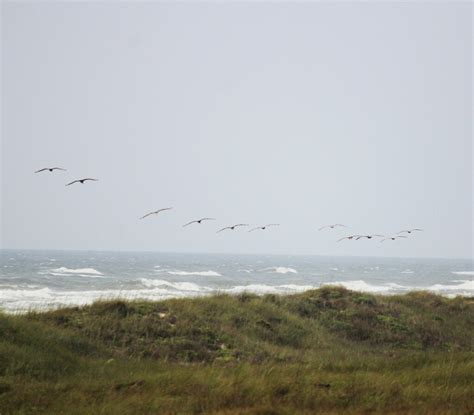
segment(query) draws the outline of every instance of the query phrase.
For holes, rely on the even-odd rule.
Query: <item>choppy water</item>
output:
[[[338,284],[354,290],[385,294],[403,293],[411,290],[422,289],[449,296],[459,295],[474,296],[474,270],[473,261],[469,259],[422,259],[300,256],[221,255],[66,251],[40,251],[0,250],[0,309],[10,312],[88,304],[97,299],[126,298],[159,300],[174,297],[186,297],[210,294],[215,292],[238,293],[245,291],[261,294],[270,293],[296,293],[326,284]]]

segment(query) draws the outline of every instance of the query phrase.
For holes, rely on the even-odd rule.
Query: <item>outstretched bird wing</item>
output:
[[[227,229],[231,229],[231,227],[226,227],[222,228],[215,233],[219,233]]]
[[[75,180],[65,185],[66,186],[68,186],[78,182],[80,182],[80,180]]]
[[[66,169],[58,167],[53,167],[52,170],[56,170],[67,171]]]
[[[140,219],[143,219],[149,216],[158,213],[155,211],[148,213],[141,217]]]
[[[199,222],[196,220],[192,220],[194,221],[191,221],[183,225],[183,227],[185,227],[191,224]]]
[[[150,212],[140,218],[141,219],[143,219],[151,215],[157,214],[163,211],[169,210],[173,208],[171,207],[167,207],[169,208],[165,208],[159,209],[155,211]]]
[[[257,227],[253,228],[247,232],[252,232],[259,229],[262,229],[262,227]]]
[[[43,168],[34,172],[35,173],[37,173],[42,172],[50,169],[47,168]]]
[[[361,235],[349,235],[351,236],[347,236],[342,238],[337,241],[338,242],[339,242],[345,239],[351,239],[356,238],[356,240],[360,238],[360,237],[364,237]]]

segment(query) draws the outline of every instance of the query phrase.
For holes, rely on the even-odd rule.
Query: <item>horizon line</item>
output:
[[[372,255],[343,255],[321,254],[315,254],[303,253],[299,254],[281,253],[263,253],[259,252],[255,253],[243,252],[208,252],[200,251],[196,252],[182,251],[165,251],[117,249],[69,249],[47,248],[6,248],[0,247],[0,251],[39,251],[74,252],[102,252],[125,253],[145,253],[181,255],[235,255],[264,256],[306,256],[323,257],[346,258],[375,258],[398,259],[427,259],[450,260],[465,260],[474,261],[474,253],[472,257],[452,257],[418,256],[394,256]]]

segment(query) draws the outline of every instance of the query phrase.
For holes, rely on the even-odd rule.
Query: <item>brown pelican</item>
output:
[[[395,236],[387,237],[381,240],[380,242],[383,242],[387,240],[392,240],[392,241],[397,239],[400,238],[407,238],[407,236],[406,236],[398,235],[400,236]]]
[[[340,224],[333,224],[331,225],[327,225],[322,227],[318,229],[320,231],[327,228],[333,229],[337,227],[347,227],[346,225]]]
[[[371,235],[360,235],[355,239],[358,240],[362,238],[372,239],[374,237],[382,237],[383,239],[384,235],[377,234],[373,234]]]
[[[412,232],[419,231],[423,231],[423,229],[415,228],[414,229],[406,230],[401,231],[396,234],[406,233],[411,234]]]
[[[75,183],[79,183],[84,184],[85,181],[98,181],[98,179],[88,178],[83,178],[85,179],[81,179],[75,180],[65,185],[67,186],[71,185]]]
[[[201,223],[202,221],[211,220],[215,220],[215,218],[210,218],[204,217],[206,218],[202,218],[198,220],[194,220],[187,223],[182,226],[185,227],[194,223],[202,224]]]
[[[217,231],[216,233],[219,233],[225,230],[230,229],[228,230],[233,230],[237,227],[242,226],[250,226],[247,224],[236,224],[236,225],[225,227]]]
[[[149,216],[158,214],[159,213],[163,211],[169,210],[173,208],[171,207],[167,207],[169,208],[165,208],[159,209],[155,211],[150,212],[141,217],[140,219],[143,219]]]
[[[265,225],[253,228],[247,232],[252,232],[256,230],[264,230],[268,227],[273,226],[279,226],[279,224],[267,224]]]
[[[357,238],[362,236],[360,235],[349,235],[351,236],[347,236],[342,238],[337,241],[338,242],[339,242],[346,239],[351,240],[354,238]]]
[[[66,171],[66,169],[58,167],[51,167],[47,168],[43,168],[34,172],[35,173],[39,173],[45,171],[54,172],[52,171],[57,170]]]

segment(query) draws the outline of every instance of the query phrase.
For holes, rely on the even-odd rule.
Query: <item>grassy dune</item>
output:
[[[349,291],[342,288],[328,287],[292,296],[219,295],[205,298],[168,300],[161,302],[99,302],[90,306],[16,316],[0,314],[0,414],[44,413],[49,414],[310,414],[316,413],[451,414],[469,414],[474,412],[474,298],[449,299],[422,292],[390,297],[376,296]]]

